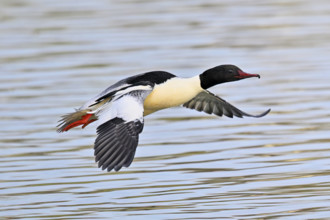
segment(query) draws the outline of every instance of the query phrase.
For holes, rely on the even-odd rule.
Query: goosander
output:
[[[235,116],[240,118],[244,116],[251,117],[262,117],[269,113],[270,109],[258,115],[251,115],[240,110],[219,97],[211,93],[207,89],[218,84],[254,77],[260,78],[260,75],[246,73],[239,68],[233,65],[220,65],[205,71],[201,74],[190,78],[180,78],[168,72],[162,71],[153,71],[129,77],[119,81],[106,89],[86,103],[74,112],[63,116],[58,127],[58,132],[63,132],[80,125],[84,128],[92,122],[98,120],[97,135],[94,145],[94,150],[95,160],[102,169],[119,171],[123,167],[128,167],[132,163],[138,143],[139,135],[142,132],[144,124],[144,117],[159,110],[181,105],[184,107],[219,116],[224,115],[231,118]]]

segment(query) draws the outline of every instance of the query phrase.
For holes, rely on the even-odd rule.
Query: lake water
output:
[[[0,174],[0,219],[330,219],[330,4],[327,0],[309,1],[305,0],[283,1],[202,1],[100,0],[96,1],[52,0],[2,0],[0,10]],[[225,63],[235,64],[247,72],[260,74],[262,79],[251,79],[217,86],[210,90],[244,111],[255,114],[271,108],[271,113],[264,118],[219,118],[184,108],[174,108],[160,111],[145,118],[145,126],[134,161],[129,168],[109,173],[100,170],[94,162],[93,147],[96,126],[92,124],[84,129],[74,129],[58,135],[55,127],[60,116],[71,111],[113,83],[128,76],[152,70],[165,70],[184,77],[196,75],[208,68]]]

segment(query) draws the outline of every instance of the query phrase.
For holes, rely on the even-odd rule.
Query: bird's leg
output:
[[[93,114],[85,114],[87,115],[83,115],[80,120],[74,122],[70,124],[63,129],[63,131],[67,131],[74,127],[81,125],[83,125],[82,128],[86,127],[88,124],[96,120],[96,119],[89,120]]]

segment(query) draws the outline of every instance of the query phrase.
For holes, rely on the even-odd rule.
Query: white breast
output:
[[[176,77],[169,80],[162,84],[156,85],[151,93],[149,94],[144,102],[144,115],[147,115],[153,112],[163,109],[171,107],[178,106],[190,100],[203,90],[200,85],[200,81],[199,76],[197,76],[190,78],[178,78]]]

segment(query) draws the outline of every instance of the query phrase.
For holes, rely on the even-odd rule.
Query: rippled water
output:
[[[201,1],[116,1],[106,0],[92,1],[56,0],[2,0],[0,10],[0,148],[0,216],[4,219],[146,219],[266,219],[270,218],[299,219],[330,219],[330,85],[330,28],[330,6],[328,1]],[[147,117],[135,159],[131,166],[118,172],[107,173],[98,169],[94,161],[92,146],[95,138],[95,124],[83,130],[75,129],[63,134],[58,134],[55,127],[60,116],[79,106],[109,85],[124,77],[151,70],[166,70],[185,77],[196,75],[206,69],[224,63],[236,64],[246,71],[261,74],[261,79],[250,79],[214,87],[212,91],[247,112],[258,113],[272,107],[271,114],[259,119],[219,118],[182,108],[164,110]]]

